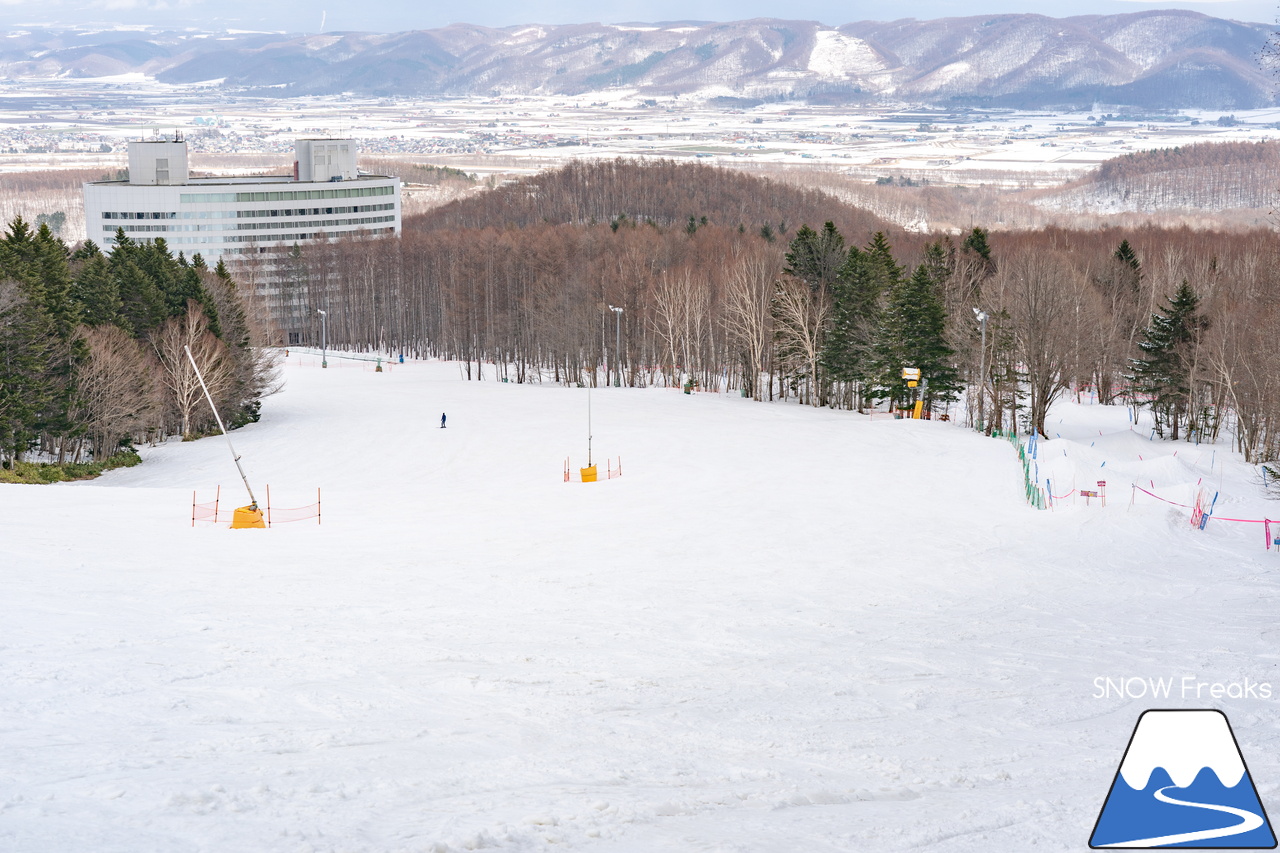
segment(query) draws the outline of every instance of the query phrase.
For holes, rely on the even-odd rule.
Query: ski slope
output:
[[[1229,716],[1265,805],[1280,783],[1279,699],[1095,698],[1095,678],[1194,676],[1202,682],[1272,681],[1280,698],[1275,607],[1280,558],[1253,524],[1190,529],[1186,511],[1129,495],[1134,479],[1184,504],[1199,480],[1221,492],[1217,514],[1254,518],[1280,514],[1227,449],[1149,441],[1121,409],[1061,403],[1038,460],[1064,490],[1109,479],[1108,507],[1067,502],[1050,513],[1028,508],[1014,449],[951,423],[903,421],[664,389],[592,390],[594,461],[621,456],[625,477],[595,484],[563,483],[562,462],[585,463],[587,390],[460,380],[457,364],[413,361],[380,374],[359,363],[294,358],[260,421],[233,434],[251,483],[280,506],[303,506],[323,489],[323,521],[243,531],[190,523],[192,492],[244,502],[226,443],[216,438],[144,449],[145,465],[74,485],[0,487],[0,849],[7,851],[602,851],[1048,851],[1084,849],[1138,714],[1149,707],[1221,707]]]

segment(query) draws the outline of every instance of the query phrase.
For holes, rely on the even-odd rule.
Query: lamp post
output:
[[[972,309],[981,329],[980,374],[978,428],[980,432],[985,432],[984,425],[985,378],[985,345],[987,322],[989,315],[976,307]]]
[[[624,308],[610,305],[609,309],[615,313],[615,359],[617,363],[614,369],[614,383],[615,387],[620,387],[620,369],[621,365],[620,346],[620,318]]]
[[[322,368],[327,368],[327,313],[325,310],[317,309],[317,313],[321,315],[322,323]]]

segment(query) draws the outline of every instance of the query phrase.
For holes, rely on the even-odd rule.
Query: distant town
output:
[[[357,139],[365,156],[386,155],[450,166],[475,173],[536,171],[571,159],[626,157],[696,158],[736,166],[820,167],[873,181],[896,173],[943,184],[1000,183],[1002,173],[1019,186],[1058,184],[1123,153],[1209,141],[1255,141],[1280,137],[1280,109],[1145,113],[1100,105],[1086,113],[966,109],[954,111],[904,106],[838,107],[779,102],[743,108],[679,97],[651,98],[612,92],[575,99],[529,96],[403,100],[346,97],[279,100],[229,96],[207,87],[108,79],[0,82],[0,171],[123,165],[126,142],[161,133],[183,132],[194,155],[263,155],[264,163],[285,165],[299,136],[339,136]]]

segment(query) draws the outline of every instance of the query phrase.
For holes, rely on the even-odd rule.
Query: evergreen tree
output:
[[[1155,419],[1157,432],[1163,437],[1166,427],[1170,430],[1172,439],[1178,440],[1181,422],[1190,418],[1191,373],[1196,347],[1207,322],[1198,314],[1199,298],[1185,279],[1166,306],[1153,315],[1138,346],[1143,356],[1132,360],[1133,373],[1130,377],[1138,391],[1147,396]]]
[[[901,374],[904,367],[918,368],[928,387],[924,400],[926,409],[931,410],[935,402],[953,400],[960,385],[953,361],[953,352],[945,340],[946,316],[940,293],[940,284],[931,273],[929,263],[921,263],[910,278],[901,281],[890,294],[883,316],[876,348],[879,387],[882,393],[899,406],[913,399],[918,392],[908,387]]]
[[[988,263],[992,263],[992,257],[989,242],[989,231],[980,227],[974,227],[962,244],[962,250],[967,250]]]
[[[117,280],[112,275],[106,257],[99,252],[84,258],[72,280],[71,297],[77,305],[84,323],[93,327],[111,324],[127,327],[122,314],[123,305]]]
[[[869,375],[868,359],[878,320],[880,282],[872,263],[866,254],[852,246],[831,289],[832,300],[831,325],[824,343],[823,363],[832,381],[858,384],[865,381]]]
[[[886,297],[902,281],[904,270],[896,261],[886,235],[882,232],[875,232],[865,251],[870,279],[869,286],[876,291],[877,300]]]
[[[72,400],[71,376],[76,360],[84,355],[74,336],[80,313],[71,297],[67,250],[44,223],[34,232],[18,217],[0,241],[0,280],[8,280],[2,342],[7,352],[0,376],[7,422],[0,429],[0,440],[13,457],[20,456],[27,444],[39,436],[45,437],[50,450],[75,431],[69,413]]]
[[[819,233],[805,225],[801,227],[790,243],[785,258],[784,273],[805,284],[804,293],[784,288],[775,293],[771,309],[774,318],[780,361],[799,366],[792,376],[793,383],[805,382],[811,391],[816,405],[825,405],[829,398],[830,380],[823,368],[823,354],[828,326],[827,317],[831,302],[831,289],[846,259],[843,238],[829,220]]]
[[[27,296],[19,286],[0,280],[0,464],[7,468],[28,449],[54,414],[61,390],[58,373],[66,358],[53,322],[38,301]]]
[[[115,245],[110,255],[109,267],[116,282],[122,305],[121,314],[124,328],[138,337],[145,337],[162,323],[169,313],[164,293],[144,271],[139,264],[142,248],[128,237],[122,229],[116,231]]]
[[[875,345],[881,322],[881,310],[887,294],[900,283],[902,270],[894,258],[886,236],[877,231],[865,250],[850,248],[831,288],[831,326],[824,342],[822,361],[830,381],[850,383],[859,407],[870,403],[869,386],[877,376]]]
[[[828,220],[819,234],[806,225],[801,227],[789,245],[784,272],[804,281],[815,291],[826,289],[834,282],[846,260],[845,241],[832,222]]]
[[[874,300],[868,305],[858,285],[865,281],[862,253],[852,246],[831,288],[832,308],[830,326],[824,341],[822,365],[830,380],[837,382],[856,383],[864,377],[863,364],[866,353],[866,344],[869,339],[868,321]]]
[[[184,277],[184,267],[180,265],[168,250],[166,241],[160,238],[138,245],[135,260],[140,269],[163,296],[167,317],[181,316],[185,313],[188,300],[198,298],[199,284]]]
[[[42,224],[31,238],[32,249],[33,277],[40,281],[43,307],[53,322],[57,333],[64,341],[70,339],[80,319],[78,309],[71,297],[71,279],[69,267],[69,253],[65,245],[53,235],[47,224]]]
[[[101,248],[92,239],[86,239],[71,255],[72,261],[83,261],[95,256],[102,256]]]
[[[1136,254],[1126,239],[1124,238],[1112,257],[1131,268],[1135,273],[1140,271],[1141,265],[1139,260]]]
[[[213,300],[202,283],[202,276],[196,268],[179,264],[179,270],[171,279],[171,291],[166,296],[166,302],[170,309],[170,316],[174,316],[173,307],[177,299],[181,299],[184,312],[188,301],[196,301],[201,307],[209,322],[209,329],[216,337],[222,337],[218,311]]]

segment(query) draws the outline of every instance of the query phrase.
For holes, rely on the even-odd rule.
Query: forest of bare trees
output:
[[[1065,211],[1074,215],[1124,211],[1151,214],[1172,211],[1229,212],[1236,221],[1251,211],[1269,212],[1274,206],[1276,188],[1280,185],[1280,143],[1275,141],[1239,142],[1207,142],[1130,154],[1109,160],[1082,178],[1043,194],[1037,205],[1044,209]]]
[[[1171,425],[1183,435],[1212,438],[1228,427],[1247,458],[1258,461],[1280,457],[1280,351],[1275,345],[1280,262],[1271,232],[1168,229],[1009,232],[938,235],[894,230],[865,212],[841,206],[825,196],[696,165],[580,164],[450,205],[408,222],[401,238],[342,241],[300,248],[285,279],[283,325],[310,342],[318,341],[316,307],[327,308],[329,345],[459,359],[468,377],[597,384],[618,368],[626,385],[675,384],[684,378],[759,399],[795,398],[807,404],[862,407],[894,396],[886,380],[885,314],[895,289],[921,268],[945,313],[946,370],[956,370],[970,399],[969,416],[989,428],[1045,429],[1045,415],[1055,400],[1091,389],[1105,402],[1147,404],[1160,395],[1135,374],[1134,362],[1153,322],[1184,281],[1198,298],[1196,335],[1176,355],[1187,386]],[[828,291],[807,282],[788,265],[802,225],[825,221],[848,243],[846,259],[872,251],[891,252],[898,269],[872,288],[863,333],[862,367],[840,368],[830,358],[838,281]],[[988,315],[987,350],[981,353],[974,307]],[[621,349],[616,351],[611,306],[621,307]],[[928,403],[945,411],[945,394]]]

